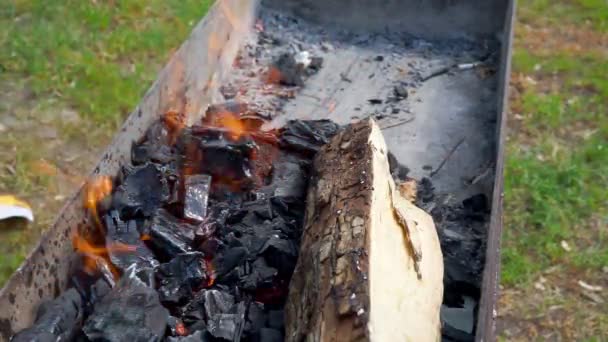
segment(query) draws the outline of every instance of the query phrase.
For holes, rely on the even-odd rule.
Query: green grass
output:
[[[159,68],[183,40],[191,28],[206,11],[212,1],[208,0],[98,1],[64,0],[23,0],[5,2],[0,8],[0,64],[6,77],[27,78],[27,86],[39,97],[53,96],[59,99],[79,112],[83,117],[92,119],[98,124],[115,128],[136,104],[145,90],[154,79]]]
[[[518,12],[521,21],[526,22],[532,21],[543,22],[554,25],[562,25],[565,23],[576,25],[585,24],[590,24],[593,29],[602,32],[608,32],[608,3],[604,0],[570,0],[566,1],[544,0],[520,0]]]
[[[608,60],[597,52],[549,51],[531,51],[516,47],[513,59],[513,70],[530,76],[535,82],[525,88],[516,105],[521,112],[521,125],[508,144],[505,174],[505,230],[503,242],[503,260],[502,283],[507,286],[526,285],[539,276],[540,272],[553,265],[563,265],[576,272],[598,272],[608,264],[608,235],[603,229],[608,223],[608,80]],[[547,25],[588,22],[597,31],[608,32],[608,1],[521,1],[519,11],[524,21]],[[573,247],[573,251],[567,253],[560,244],[563,239]]]
[[[509,149],[506,167],[505,189],[506,217],[505,246],[503,253],[503,283],[510,285],[528,282],[535,273],[556,263],[572,262],[581,267],[601,268],[608,260],[606,250],[600,246],[608,242],[607,236],[598,235],[597,246],[574,253],[568,253],[559,245],[562,240],[571,241],[581,234],[601,233],[587,231],[586,220],[596,213],[606,212],[608,206],[608,135],[599,135],[574,148],[560,150],[553,155],[553,148],[549,142],[541,143],[527,150],[511,145]]]

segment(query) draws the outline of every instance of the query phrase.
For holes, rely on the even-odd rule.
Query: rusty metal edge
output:
[[[510,0],[506,14],[505,20],[501,58],[502,64],[499,86],[499,92],[500,96],[498,105],[499,117],[497,128],[497,153],[495,179],[492,202],[492,211],[488,236],[481,298],[476,329],[476,341],[480,342],[496,340],[497,303],[498,297],[501,264],[501,240],[503,225],[503,209],[504,165],[509,95],[509,85],[511,68],[512,48],[517,0]]]

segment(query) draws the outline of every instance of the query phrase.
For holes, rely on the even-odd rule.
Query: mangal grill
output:
[[[0,339],[97,340],[242,341],[419,340],[442,337],[445,341],[494,340],[500,252],[504,133],[514,1],[379,0],[217,0],[160,74],[137,108],[131,113],[92,173],[91,180],[66,204],[53,225],[0,292]]]

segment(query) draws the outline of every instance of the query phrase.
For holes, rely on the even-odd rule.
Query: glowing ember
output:
[[[212,261],[207,259],[204,259],[205,266],[207,270],[208,274],[208,280],[206,286],[207,287],[211,287],[215,282],[216,275],[215,274],[215,269],[214,269]]]
[[[184,324],[182,322],[178,322],[175,327],[175,330],[178,336],[184,336],[188,335],[188,331]]]
[[[185,126],[186,120],[185,115],[174,110],[168,110],[163,117],[163,122],[169,131],[170,144],[173,144],[182,130]]]

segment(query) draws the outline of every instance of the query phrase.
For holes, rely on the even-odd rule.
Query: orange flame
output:
[[[108,265],[115,279],[116,279],[120,276],[118,271],[109,261],[109,253],[123,253],[134,252],[137,247],[118,242],[110,244],[107,246],[97,246],[79,234],[75,234],[72,239],[73,246],[76,251],[83,256],[83,262],[85,271],[91,274],[95,273],[99,271],[97,262],[101,259]]]
[[[97,225],[97,226],[101,228],[101,223],[98,215],[97,208],[97,204],[112,192],[112,182],[109,176],[97,176],[89,181],[84,188],[84,207],[89,210],[93,217]]]
[[[230,139],[237,140],[245,134],[247,130],[244,124],[235,114],[228,112],[223,112],[217,115],[217,124],[221,127],[227,128],[230,133]]]
[[[208,278],[207,284],[206,285],[207,287],[211,287],[215,282],[215,269],[211,260],[209,259],[204,259],[205,267],[207,271],[206,271]]]

